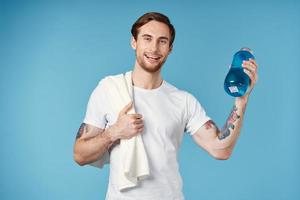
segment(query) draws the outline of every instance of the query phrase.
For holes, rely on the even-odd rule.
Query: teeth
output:
[[[157,60],[161,58],[160,57],[156,57],[145,55],[147,58],[153,59]]]

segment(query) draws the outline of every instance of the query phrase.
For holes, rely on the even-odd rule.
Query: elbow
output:
[[[231,156],[232,151],[224,150],[222,151],[220,151],[212,153],[213,158],[217,160],[228,160]]]
[[[74,160],[78,165],[83,166],[86,164],[85,160],[80,154],[76,153],[74,153],[74,157],[73,155]]]
[[[82,153],[82,151],[80,147],[77,143],[77,141],[74,146],[73,153],[73,158],[76,163],[81,166],[85,166],[83,165],[87,164],[85,156]]]
[[[230,155],[217,155],[219,156],[215,156],[213,157],[217,160],[228,160],[230,157]]]

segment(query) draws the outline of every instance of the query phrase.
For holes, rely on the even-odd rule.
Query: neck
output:
[[[160,73],[160,70],[156,72],[150,72],[146,71],[140,67],[136,65],[133,70],[132,75],[133,86],[139,87],[145,89],[153,89],[157,88],[161,85],[163,80]]]

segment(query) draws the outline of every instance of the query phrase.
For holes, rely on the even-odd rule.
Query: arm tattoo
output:
[[[76,137],[76,140],[82,137],[83,134],[87,134],[87,132],[90,136],[89,137],[85,137],[85,140],[88,140],[93,138],[99,135],[99,134],[103,134],[104,130],[102,132],[99,128],[95,127],[92,126],[88,124],[82,123],[78,130]],[[109,154],[113,148],[117,145],[120,144],[120,139],[114,142],[110,144],[109,143],[108,149]]]
[[[219,139],[222,140],[229,136],[231,134],[231,130],[229,129],[232,129],[232,131],[235,127],[234,122],[238,120],[241,116],[237,114],[238,107],[234,106],[228,119],[227,120],[225,125],[222,130],[218,136]]]
[[[82,123],[78,130],[76,137],[76,139],[80,138],[82,135],[84,131],[86,124],[84,123]]]
[[[213,122],[215,121],[210,120],[208,121],[203,125],[205,125],[205,129],[207,130],[212,129],[212,128],[217,130],[218,132],[218,128],[217,125]]]

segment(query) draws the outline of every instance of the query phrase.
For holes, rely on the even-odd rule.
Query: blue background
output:
[[[1,125],[0,152],[0,199],[74,199],[104,199],[108,181],[108,166],[101,170],[91,167],[79,167],[73,160],[73,144],[77,130],[83,119],[88,98],[100,79],[107,75],[119,73],[132,69],[135,57],[130,45],[130,29],[133,22],[142,14],[149,11],[158,11],[167,14],[175,26],[177,33],[173,51],[163,69],[163,78],[181,89],[187,90],[197,97],[208,113],[220,127],[224,124],[233,104],[234,99],[228,96],[223,89],[223,82],[233,55],[240,48],[246,46],[253,49],[259,66],[259,80],[249,100],[241,135],[231,158],[226,161],[216,161],[193,142],[190,136],[185,135],[180,152],[180,161],[186,199],[191,200],[201,199],[210,200],[224,199],[239,200],[267,199],[274,200],[284,199],[293,200],[300,199],[300,163],[299,104],[300,68],[299,64],[300,46],[300,2],[295,0],[269,1],[143,1],[6,1],[0,0],[0,121]]]

